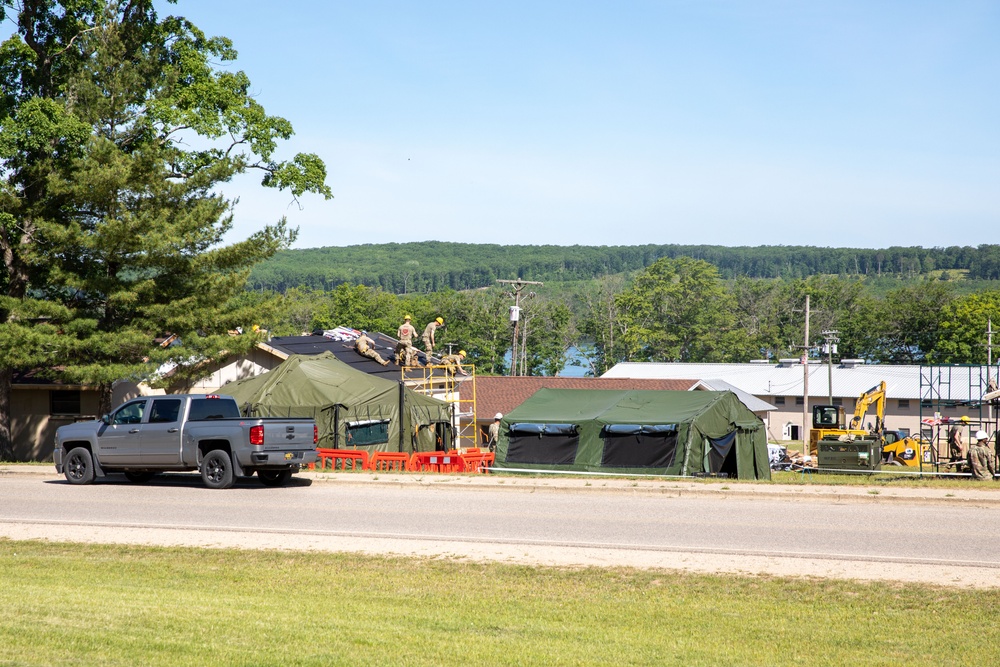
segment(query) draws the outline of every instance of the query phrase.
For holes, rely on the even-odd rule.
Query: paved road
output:
[[[484,559],[545,564],[680,568],[708,572],[740,572],[924,581],[963,586],[1000,586],[1000,552],[994,544],[1000,531],[1000,493],[984,501],[950,502],[952,493],[931,502],[925,497],[882,499],[859,493],[850,498],[835,490],[803,498],[791,492],[741,493],[722,485],[689,493],[684,486],[593,483],[490,479],[489,483],[350,475],[304,479],[284,489],[267,489],[251,479],[228,491],[207,490],[196,475],[166,475],[147,485],[134,485],[121,478],[89,486],[71,486],[54,473],[0,476],[0,536],[112,542],[334,550]]]

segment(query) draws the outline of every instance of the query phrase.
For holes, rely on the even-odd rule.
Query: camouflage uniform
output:
[[[993,480],[997,467],[997,460],[995,452],[989,447],[978,442],[977,444],[970,447],[968,459],[973,478],[979,480]]]
[[[395,360],[398,365],[412,366],[415,365],[417,352],[412,344],[417,332],[408,319],[398,328],[397,336],[398,340],[395,350]]]
[[[468,372],[461,368],[461,364],[464,363],[464,357],[459,354],[452,354],[442,357],[442,363],[446,368],[446,372],[453,376],[457,371],[463,375],[468,375]]]
[[[425,351],[428,358],[428,363],[430,363],[430,357],[433,352],[435,341],[435,331],[440,325],[437,320],[433,320],[426,325],[422,335],[422,339]]]
[[[358,353],[365,357],[373,359],[385,367],[389,362],[381,357],[374,348],[374,341],[366,335],[362,334],[355,342],[355,348]]]
[[[490,425],[488,429],[488,449],[492,452],[495,450],[499,435],[500,424],[500,420],[494,420]]]
[[[951,461],[955,462],[962,461],[966,458],[966,449],[962,437],[962,430],[963,426],[956,424],[949,429],[948,435],[948,439]]]

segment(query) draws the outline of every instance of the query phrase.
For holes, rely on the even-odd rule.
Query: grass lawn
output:
[[[925,586],[699,575],[625,569],[564,569],[333,554],[62,544],[0,540],[0,665],[836,665],[995,665],[1000,637],[1000,591],[967,591]]]

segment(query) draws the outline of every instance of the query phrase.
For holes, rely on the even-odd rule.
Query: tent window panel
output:
[[[602,457],[602,466],[607,467],[638,468],[644,467],[659,468],[668,468],[673,465],[677,446],[677,434],[675,431],[659,434],[649,434],[617,435],[609,433],[604,434],[604,445]]]
[[[530,435],[519,435],[511,432],[510,436],[506,461],[511,463],[540,464],[554,464],[571,465],[575,463],[579,442],[579,435],[548,435],[542,434]]]
[[[389,439],[389,420],[371,420],[362,422],[348,422],[347,426],[346,443],[348,448],[370,445],[387,443]]]

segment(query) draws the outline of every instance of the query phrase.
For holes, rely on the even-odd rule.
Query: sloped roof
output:
[[[708,379],[701,382],[708,390],[715,391],[731,391],[752,411],[756,413],[778,410],[776,407],[767,402],[757,398],[751,394],[721,379]]]
[[[681,377],[718,378],[755,396],[802,396],[804,372],[801,363],[764,364],[750,363],[713,363],[709,364],[687,363],[624,362],[616,365],[601,377],[607,378],[666,379]],[[808,368],[809,396],[819,398],[829,395],[829,378],[832,373],[833,397],[854,398],[885,380],[888,398],[919,400],[921,396],[921,368],[929,368],[916,365],[891,365],[885,364],[835,365],[831,368],[825,364],[809,363]],[[948,367],[945,398],[968,400],[970,391],[969,371],[977,371],[979,367]],[[925,376],[923,383],[925,387],[935,383],[944,386],[934,378]]]
[[[640,380],[625,378],[558,377],[541,376],[507,377],[477,376],[476,381],[476,406],[477,420],[490,421],[497,412],[505,414],[520,405],[540,388],[563,389],[618,390],[689,390],[698,384],[697,380],[679,379],[662,379]]]
[[[302,354],[312,355],[330,352],[339,360],[357,370],[396,381],[400,380],[400,367],[395,364],[393,358],[397,340],[379,332],[368,332],[368,336],[374,341],[374,346],[379,355],[391,362],[388,366],[382,366],[374,360],[360,355],[354,348],[354,341],[335,340],[322,335],[286,336],[271,338],[266,345],[284,355]],[[420,357],[422,363],[426,357],[422,351]],[[434,363],[441,363],[438,358],[432,357]]]

